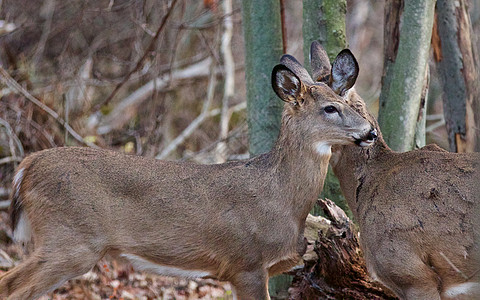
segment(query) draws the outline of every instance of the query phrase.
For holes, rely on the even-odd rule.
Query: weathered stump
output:
[[[319,204],[327,217],[308,217],[307,222],[306,236],[309,241],[309,248],[304,256],[304,267],[296,271],[292,286],[289,290],[291,299],[397,299],[391,291],[370,279],[367,273],[366,265],[359,246],[357,232],[353,223],[340,208],[331,201],[327,200],[319,200]],[[316,238],[312,231],[317,232]]]

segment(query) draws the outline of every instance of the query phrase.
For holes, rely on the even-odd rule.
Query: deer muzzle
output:
[[[365,136],[361,137],[355,139],[355,144],[362,147],[367,147],[371,145],[376,141],[377,137],[377,130],[375,129],[371,129]]]

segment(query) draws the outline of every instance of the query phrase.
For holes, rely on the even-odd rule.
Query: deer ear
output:
[[[359,67],[357,62],[354,56],[350,50],[344,49],[338,54],[333,63],[331,71],[330,82],[329,84],[333,91],[339,95],[342,96],[354,85],[358,75],[359,71]]]
[[[329,77],[331,70],[331,65],[327,54],[325,50],[318,40],[311,43],[310,54],[310,62],[312,71],[313,79],[314,81],[328,83]]]
[[[305,85],[302,82],[298,76],[287,67],[284,65],[280,64],[275,66],[272,72],[272,77],[271,77],[273,89],[280,99],[291,104],[296,105],[303,103],[303,95],[306,89]]]

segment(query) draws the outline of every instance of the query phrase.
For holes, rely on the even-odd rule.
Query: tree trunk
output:
[[[421,99],[424,88],[426,71],[432,31],[435,0],[404,1],[396,0],[388,0],[385,6],[385,59],[383,83],[380,97],[379,122],[384,138],[391,148],[397,151],[407,151],[414,149],[417,123],[421,118]],[[398,28],[402,15],[402,27]],[[403,13],[400,11],[403,6]],[[398,38],[398,42],[394,39]]]
[[[262,1],[244,0],[242,4],[242,12],[244,31],[246,59],[245,67],[247,94],[247,114],[249,137],[249,151],[252,156],[267,152],[272,148],[278,136],[283,105],[271,88],[271,73],[274,66],[279,63],[280,58],[283,53],[282,32],[280,8],[280,2],[276,0],[266,0]],[[280,299],[289,296],[287,291],[291,281],[291,276],[279,275],[269,279],[269,292],[272,298]]]
[[[304,64],[307,70],[311,71],[309,59],[311,43],[316,40],[320,42],[327,52],[330,61],[333,61],[338,53],[346,47],[346,38],[345,34],[346,30],[345,20],[346,10],[346,0],[303,0],[303,25],[302,30],[303,34]],[[329,168],[321,197],[331,199],[351,216],[351,214],[345,199],[341,192],[338,180]],[[322,210],[316,206],[313,212],[314,215],[319,215]]]
[[[247,112],[249,136],[249,150],[251,155],[256,155],[267,152],[271,149],[278,136],[283,104],[277,97],[271,87],[271,73],[274,66],[279,63],[280,58],[282,54],[282,37],[280,17],[280,5],[278,0],[267,0],[263,1],[243,0],[242,7],[246,58],[245,67],[247,94]]]
[[[443,100],[444,114],[447,128],[450,147],[451,152],[467,152],[480,151],[480,96],[477,53],[472,40],[472,25],[465,0],[454,1],[438,0],[437,5],[438,31],[441,45],[440,52],[435,57],[437,62],[443,89]]]
[[[335,58],[338,53],[346,47],[346,27],[345,23],[346,5],[346,0],[303,0],[303,25],[302,29],[303,37],[303,44],[305,65],[309,71],[310,69],[308,58],[309,56],[310,46],[313,41],[318,40],[324,47],[331,61]]]

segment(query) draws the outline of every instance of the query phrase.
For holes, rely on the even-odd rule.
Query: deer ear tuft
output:
[[[338,54],[333,63],[329,84],[333,91],[339,95],[344,96],[347,91],[354,85],[358,75],[359,71],[359,67],[357,62],[354,56],[350,50],[344,49]]]
[[[272,72],[272,86],[275,92],[279,97],[283,101],[296,105],[301,101],[304,87],[302,82],[298,76],[287,67],[284,65],[280,64],[275,66]]]

